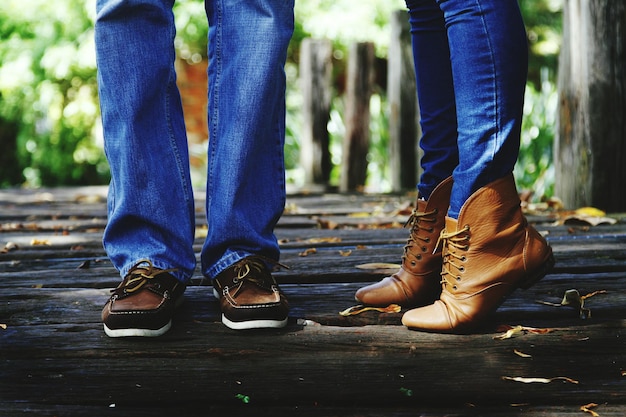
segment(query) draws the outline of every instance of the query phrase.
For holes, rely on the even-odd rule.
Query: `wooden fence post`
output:
[[[363,42],[351,45],[349,53],[347,69],[346,94],[345,123],[346,129],[343,147],[340,186],[340,192],[354,191],[364,186],[367,174],[367,156],[369,151],[370,137],[370,101],[374,80],[374,72],[375,57],[374,44],[370,42]]]
[[[332,43],[328,40],[316,40],[308,38],[302,41],[300,56],[300,80],[303,98],[303,128],[300,146],[300,164],[304,170],[305,184],[320,184],[327,185],[332,167],[329,146],[329,135],[327,127],[330,115],[332,72]]]
[[[572,0],[564,2],[563,41],[559,66],[559,126],[554,148],[555,176],[555,195],[562,199],[566,207],[594,206],[610,212],[626,212],[626,194],[623,189],[626,182],[626,117],[626,42],[626,5],[621,1]]]
[[[403,10],[398,10],[392,14],[390,23],[391,29],[391,41],[389,46],[388,57],[387,95],[389,106],[389,160],[392,190],[396,192],[415,188],[419,177],[419,163],[420,153],[418,145],[418,139],[421,134],[419,126],[419,115],[410,31],[407,12]]]

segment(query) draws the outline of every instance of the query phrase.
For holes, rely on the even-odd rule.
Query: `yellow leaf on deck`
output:
[[[575,213],[582,215],[589,216],[602,217],[606,215],[607,214],[603,211],[594,207],[582,207],[575,210]]]
[[[31,243],[32,246],[47,246],[51,245],[50,241],[46,239],[32,239],[30,243]]]
[[[304,251],[299,253],[298,255],[301,257],[305,257],[311,254],[315,254],[317,253],[317,249],[315,248],[309,248]]]

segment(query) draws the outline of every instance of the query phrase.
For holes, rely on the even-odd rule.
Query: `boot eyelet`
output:
[[[414,267],[416,266],[416,262],[415,261],[411,261],[411,266]]]
[[[465,272],[465,270],[464,266],[461,266],[458,268],[460,272]]]
[[[427,247],[424,246],[422,247],[421,248],[424,253],[428,252],[427,251]]]
[[[460,276],[456,276],[456,281],[459,282],[461,281],[461,277]]]
[[[422,255],[420,254],[419,254],[415,257],[419,260],[423,259],[422,258]],[[413,262],[413,266],[415,266],[415,264],[417,263]]]
[[[423,240],[427,243],[430,243],[431,241],[431,239],[430,238],[426,238]]]
[[[462,262],[466,262],[466,260],[467,260],[465,256],[462,256],[461,260]]]
[[[455,292],[457,290],[457,286],[455,285],[452,287]]]

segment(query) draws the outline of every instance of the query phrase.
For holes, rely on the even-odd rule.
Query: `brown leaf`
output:
[[[340,250],[339,253],[342,257],[347,257],[351,255],[352,251],[350,250]]]
[[[600,415],[594,411],[593,412],[592,408],[595,408],[599,405],[595,403],[590,403],[580,407],[580,410],[584,412],[586,412],[590,414],[594,417],[599,417]]]
[[[308,243],[314,244],[327,243],[339,243],[343,240],[342,239],[338,237],[323,237],[319,238],[311,238],[306,241]]]
[[[552,329],[544,328],[537,328],[521,326],[522,325],[514,326],[501,326],[497,329],[500,331],[505,331],[505,333],[497,336],[494,336],[493,339],[498,340],[510,339],[517,335],[530,333],[533,334],[544,334],[548,333],[552,331]]]
[[[331,220],[321,219],[317,219],[317,221],[321,229],[325,229],[332,230],[336,229],[339,225],[338,223]]]
[[[379,307],[367,306],[359,305],[351,307],[339,313],[340,315],[345,316],[350,316],[360,314],[367,311],[376,311],[384,313],[397,313],[401,311],[401,306],[394,304],[392,304],[386,307]]]
[[[7,242],[3,249],[1,251],[0,249],[0,253],[6,253],[19,249],[19,247],[16,243],[12,242]]]
[[[315,254],[317,253],[317,249],[315,248],[309,248],[304,251],[299,253],[298,255],[301,257],[305,257],[311,254]]]

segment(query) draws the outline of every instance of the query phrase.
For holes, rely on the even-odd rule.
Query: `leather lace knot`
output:
[[[404,254],[402,258],[405,259],[410,255],[418,259],[421,259],[421,253],[416,254],[411,252],[414,244],[420,241],[426,244],[431,243],[431,238],[428,236],[423,236],[419,234],[421,230],[425,231],[427,233],[432,233],[434,230],[434,225],[437,221],[436,215],[439,211],[437,209],[427,212],[420,212],[414,209],[411,215],[403,227],[411,226],[411,230],[409,238],[404,248]],[[426,246],[422,245],[420,246],[421,252],[426,252],[427,250]],[[430,223],[430,227],[422,223]]]
[[[441,276],[441,284],[445,287],[450,286],[453,290],[457,290],[457,283],[462,279],[460,274],[465,270],[462,264],[466,259],[465,255],[461,252],[466,252],[469,248],[470,232],[470,228],[467,224],[465,227],[457,231],[448,233],[445,229],[442,231],[436,245],[435,250],[441,243],[444,247],[443,254],[443,262]],[[455,274],[452,269],[459,272]]]

